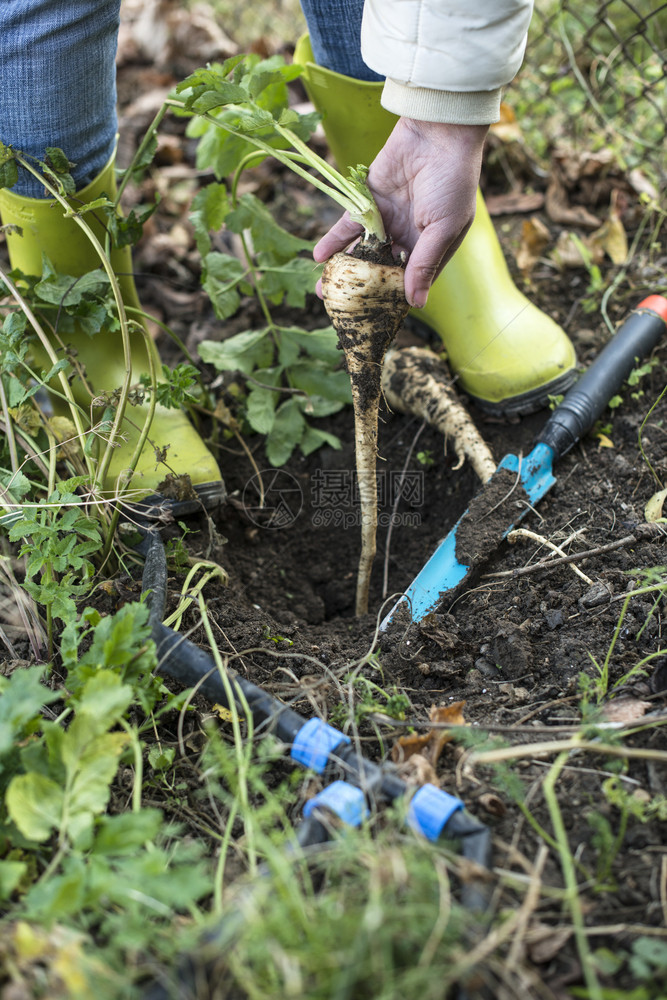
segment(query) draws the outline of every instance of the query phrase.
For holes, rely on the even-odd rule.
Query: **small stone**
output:
[[[598,582],[593,584],[579,600],[578,603],[582,608],[593,608],[607,603],[610,599],[613,593],[610,587],[602,582]]]

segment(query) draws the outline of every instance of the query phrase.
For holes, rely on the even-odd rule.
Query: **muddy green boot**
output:
[[[180,502],[170,504],[180,514],[204,504],[208,508],[218,505],[224,498],[225,492],[217,463],[183,411],[158,405],[127,494],[134,499],[162,492],[160,485],[170,470],[178,476],[188,473],[197,495],[172,497]],[[6,235],[12,267],[31,275],[42,275],[42,254],[46,255],[59,273],[77,277],[101,267],[100,260],[83,230],[70,218],[65,217],[62,207],[52,199],[36,199],[19,196],[7,189],[0,189],[0,217],[3,223],[20,227],[21,231]],[[83,377],[73,379],[72,390],[76,401],[86,412],[90,412],[91,398],[121,388],[126,374],[120,331],[101,331],[92,338],[79,328],[61,338],[53,337],[54,350],[62,357],[62,343],[74,355]],[[150,349],[136,324],[143,322],[137,311],[140,307],[134,282],[130,248],[126,247],[111,252],[111,263],[118,279],[124,304],[132,321],[130,335],[133,384],[138,383],[141,375],[150,371],[148,350],[159,376],[162,364],[151,341]],[[132,405],[128,403],[121,431],[122,439],[114,450],[102,482],[96,484],[106,496],[113,497],[126,479],[126,470],[137,445],[148,411],[148,404]],[[114,167],[111,162],[95,180],[71,199],[73,206],[89,203],[104,194],[111,198],[115,195]],[[104,229],[91,212],[84,216],[100,241],[104,243]],[[48,369],[51,364],[42,348],[35,348],[35,361]],[[156,461],[156,450],[164,450],[166,465]],[[54,408],[63,413],[59,400],[54,397]]]
[[[439,333],[446,349],[451,371],[456,375],[460,387],[488,412],[506,415],[530,413],[548,404],[548,396],[561,393],[574,381],[576,359],[573,346],[561,328],[522,294],[514,285],[482,196],[478,191],[476,218],[461,246],[431,288],[426,306],[412,313]],[[298,41],[293,61],[304,67],[303,81],[315,108],[323,115],[323,127],[334,159],[341,169],[359,163],[371,163],[398,119],[379,104],[383,84],[356,80],[316,65],[307,34]]]

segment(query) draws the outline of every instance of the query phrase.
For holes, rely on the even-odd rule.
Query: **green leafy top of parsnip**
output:
[[[250,56],[235,56],[220,64],[213,64],[192,74],[180,83],[167,103],[173,108],[199,117],[232,135],[249,143],[259,151],[272,156],[334,200],[364,228],[364,238],[374,237],[384,243],[386,237],[383,222],[378,208],[366,182],[368,170],[365,166],[350,167],[347,177],[311,149],[304,140],[312,130],[319,116],[302,116],[288,106],[286,83],[300,75],[301,68],[295,65],[286,66],[279,57],[262,61]]]

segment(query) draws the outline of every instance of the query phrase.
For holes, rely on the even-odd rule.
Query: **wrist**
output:
[[[404,118],[406,125],[418,136],[432,143],[445,145],[450,149],[453,143],[464,153],[474,154],[482,149],[490,126],[483,124],[466,124],[424,121],[416,119]]]

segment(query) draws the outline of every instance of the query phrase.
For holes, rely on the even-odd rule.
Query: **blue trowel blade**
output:
[[[398,609],[404,605],[412,621],[420,621],[430,613],[471,574],[475,567],[461,563],[456,557],[457,541],[457,532],[462,522],[468,515],[467,510],[444,539],[401,597],[381,623],[380,630],[385,631]],[[523,488],[522,499],[526,500],[525,506],[519,510],[497,540],[504,538],[531,507],[541,499],[556,481],[553,473],[554,451],[546,444],[539,444],[525,458],[511,454],[506,455],[499,464],[497,469],[482,491],[489,489],[497,473],[501,470],[513,472]]]

